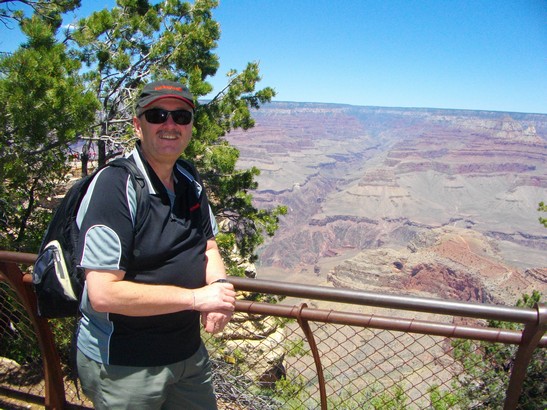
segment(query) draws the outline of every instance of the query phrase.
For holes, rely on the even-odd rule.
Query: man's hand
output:
[[[202,312],[201,317],[201,321],[204,328],[206,332],[213,334],[221,332],[225,327],[232,317],[233,311],[219,311],[217,312]]]
[[[201,311],[201,321],[204,328],[208,333],[214,334],[222,331],[231,318],[235,307],[235,292],[232,284],[225,282],[217,282],[194,291],[196,299],[195,306],[195,310]]]
[[[233,312],[235,308],[235,298],[236,294],[232,284],[225,282],[223,283],[216,283],[193,290],[194,294],[194,310],[202,312],[222,311],[229,312]]]

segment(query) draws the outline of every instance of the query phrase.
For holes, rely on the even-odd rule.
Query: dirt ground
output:
[[[46,408],[40,405],[33,404],[27,403],[23,401],[7,397],[0,395],[0,409],[3,410],[41,410]]]

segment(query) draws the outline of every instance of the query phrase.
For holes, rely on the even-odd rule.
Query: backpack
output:
[[[92,180],[100,170],[107,166],[121,167],[128,171],[135,187],[137,199],[137,211],[135,227],[135,232],[139,231],[146,219],[150,207],[148,189],[144,178],[134,162],[125,158],[118,158],[77,181],[69,190],[57,208],[43,238],[32,275],[32,280],[38,304],[38,316],[47,318],[76,317],[79,312],[79,307],[85,280],[85,269],[77,266],[76,259],[76,250],[79,231],[76,221],[77,213],[81,202]]]

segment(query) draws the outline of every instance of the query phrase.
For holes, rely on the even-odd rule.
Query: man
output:
[[[210,362],[200,337],[200,320],[207,332],[214,333],[221,331],[230,319],[235,305],[235,293],[232,285],[225,281],[225,269],[214,237],[216,226],[200,179],[194,167],[178,159],[190,142],[193,123],[193,97],[185,86],[172,81],[158,81],[146,85],[138,99],[133,125],[140,142],[128,157],[136,163],[145,178],[150,198],[150,211],[141,229],[134,233],[137,203],[134,185],[127,171],[118,167],[105,167],[94,179],[78,212],[80,265],[86,269],[86,282],[81,307],[82,314],[77,341],[78,370],[83,389],[97,409],[216,409],[216,403],[212,387]]]

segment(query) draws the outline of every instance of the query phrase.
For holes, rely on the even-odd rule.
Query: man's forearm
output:
[[[96,311],[122,314],[128,316],[149,316],[172,313],[180,311],[193,309],[195,296],[192,290],[169,285],[159,285],[138,283],[122,280],[124,272],[120,271],[102,271],[88,270],[86,276],[88,296],[92,306]]]
[[[206,258],[207,262],[206,269],[206,283],[210,284],[216,280],[223,278],[226,278],[226,273],[225,266],[219,251],[218,246],[214,240],[209,240],[207,243]]]

